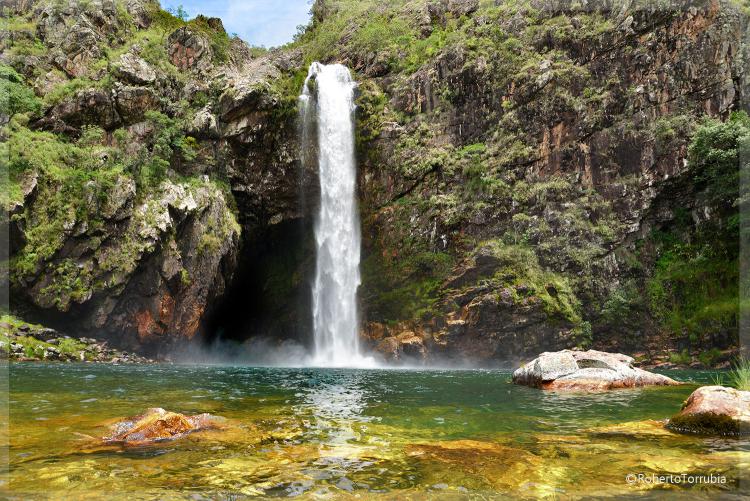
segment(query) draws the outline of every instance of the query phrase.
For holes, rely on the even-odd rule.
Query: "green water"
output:
[[[749,441],[681,436],[666,432],[658,421],[673,415],[697,384],[710,382],[710,372],[674,371],[668,375],[692,384],[676,387],[624,390],[589,395],[546,392],[511,384],[508,371],[326,370],[234,367],[144,366],[24,363],[10,366],[10,458],[9,497],[17,499],[234,499],[274,497],[388,499],[493,499],[524,498],[575,499],[590,496],[708,499],[721,495],[740,498],[750,458]],[[103,445],[99,440],[114,420],[157,406],[188,414],[207,412],[227,418],[227,429],[195,433],[180,440],[139,447]],[[723,475],[727,483],[707,485],[628,484],[624,479],[628,473]]]

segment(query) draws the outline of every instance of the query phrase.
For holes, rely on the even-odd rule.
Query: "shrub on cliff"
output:
[[[32,90],[24,84],[21,76],[12,68],[6,65],[0,65],[0,114],[10,117],[19,113],[27,113],[36,114],[40,112],[41,108],[41,103]]]
[[[688,334],[694,342],[709,340],[720,335],[735,338],[739,312],[739,305],[740,177],[741,169],[748,169],[748,159],[739,154],[743,143],[750,140],[750,117],[745,112],[733,114],[725,123],[714,119],[707,120],[698,127],[689,148],[689,175],[703,201],[702,211],[694,216],[676,211],[675,225],[669,230],[654,232],[651,237],[657,244],[659,251],[653,276],[647,283],[651,311],[667,330],[675,336]]]

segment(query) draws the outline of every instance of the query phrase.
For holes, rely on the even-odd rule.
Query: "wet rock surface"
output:
[[[667,424],[667,428],[674,431],[691,434],[733,436],[746,435],[750,434],[750,391],[742,391],[732,388],[721,386],[704,386],[694,391],[685,402],[681,411],[670,419]]]
[[[563,350],[558,352],[547,352],[516,370],[513,374],[513,383],[544,389],[588,391],[594,391],[657,385],[676,385],[680,383],[668,377],[633,367],[633,358],[626,355],[609,353],[592,350],[584,351]]]
[[[174,412],[167,411],[162,408],[150,408],[141,415],[130,417],[111,426],[111,433],[101,439],[107,443],[122,443],[128,445],[145,445],[166,440],[175,440],[181,438],[190,433],[219,427],[221,423],[221,418],[206,413],[190,416]]]

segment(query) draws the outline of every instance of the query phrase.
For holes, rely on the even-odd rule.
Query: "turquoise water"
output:
[[[669,376],[691,383],[683,386],[614,391],[596,394],[553,393],[512,385],[509,371],[292,369],[235,367],[147,366],[12,363],[10,369],[10,494],[18,499],[50,498],[235,499],[259,497],[429,499],[579,498],[587,496],[622,496],[712,498],[719,494],[740,496],[750,457],[750,443],[745,440],[690,437],[667,432],[659,422],[675,413],[693,389],[711,381],[711,372],[670,371]],[[103,445],[99,439],[116,419],[137,414],[152,406],[189,414],[208,412],[227,418],[226,429],[194,433],[181,440],[138,447]],[[701,486],[629,484],[624,480],[629,473],[722,475],[726,483]]]

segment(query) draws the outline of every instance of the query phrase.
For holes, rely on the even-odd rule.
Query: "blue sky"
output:
[[[291,41],[298,25],[305,24],[309,21],[310,0],[160,0],[163,9],[175,8],[181,4],[191,19],[199,14],[221,18],[225,28],[229,34],[235,33],[251,45],[260,45],[268,47],[278,46]]]

